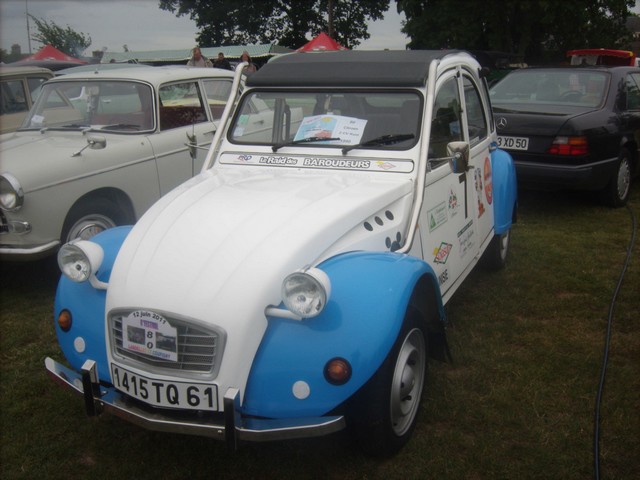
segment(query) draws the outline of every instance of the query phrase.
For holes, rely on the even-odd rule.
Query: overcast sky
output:
[[[108,52],[123,52],[123,45],[127,45],[130,51],[141,51],[171,49],[189,49],[194,46],[197,29],[194,22],[187,17],[177,17],[170,12],[159,9],[159,0],[0,0],[0,47],[10,52],[12,44],[20,44],[23,53],[29,53],[26,12],[37,18],[64,28],[68,26],[75,31],[91,38],[92,42],[89,48],[84,52],[84,56],[90,56],[93,50],[102,50],[105,46]],[[357,49],[405,49],[406,38],[400,31],[402,18],[396,11],[396,4],[392,2],[390,10],[386,13],[384,21],[373,22],[369,27],[370,39],[360,45]],[[43,45],[31,40],[31,50],[34,54]],[[37,33],[34,22],[29,20],[31,35]]]

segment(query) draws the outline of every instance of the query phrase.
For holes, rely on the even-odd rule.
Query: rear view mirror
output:
[[[85,149],[89,148],[93,150],[98,150],[106,148],[106,138],[101,136],[89,135],[86,137],[87,145],[77,152],[76,152],[71,156],[74,157],[79,156]]]
[[[469,160],[469,145],[467,142],[457,141],[447,143],[447,153],[450,158],[449,161],[450,167],[455,174],[464,173],[468,170]]]

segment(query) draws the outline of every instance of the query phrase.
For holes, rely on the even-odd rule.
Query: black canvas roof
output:
[[[417,87],[425,85],[431,60],[442,58],[449,54],[459,52],[454,50],[412,50],[390,51],[338,51],[288,54],[274,59],[261,67],[259,71],[247,78],[246,86],[353,86],[376,87],[394,86],[399,87]]]

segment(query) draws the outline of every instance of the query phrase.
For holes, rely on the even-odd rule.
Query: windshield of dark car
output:
[[[417,144],[420,129],[422,100],[419,93],[413,91],[383,92],[369,91],[365,92],[287,91],[253,91],[246,95],[236,112],[229,134],[229,139],[232,143],[269,145],[276,149],[292,145],[299,147],[333,147],[358,146],[369,149],[406,150]],[[382,138],[390,138],[394,138],[393,142],[371,141]]]
[[[575,69],[541,70],[531,69],[522,69],[511,73],[493,86],[490,91],[492,105],[504,106],[516,104],[531,106],[540,105],[562,105],[591,108],[600,106],[605,98],[608,85],[609,75],[604,72]]]
[[[128,81],[95,81],[79,80],[76,81],[52,82],[44,84],[36,102],[22,125],[22,129],[80,129],[87,128],[131,133],[141,131],[147,131],[153,128],[154,112],[152,90],[149,85]]]

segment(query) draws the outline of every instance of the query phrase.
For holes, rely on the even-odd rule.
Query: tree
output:
[[[239,2],[235,0],[160,0],[160,8],[174,13],[178,16],[187,15],[196,22],[199,32],[196,40],[200,45],[215,46],[239,44],[273,43],[292,48],[297,48],[308,42],[307,35],[315,36],[321,32],[329,30],[329,18],[333,23],[334,39],[346,47],[351,48],[370,36],[367,29],[367,21],[383,19],[383,13],[389,9],[390,0],[283,0],[272,2],[257,0]]]
[[[31,39],[41,43],[45,45],[49,44],[61,51],[74,57],[80,56],[87,47],[91,46],[91,38],[83,33],[78,33],[69,27],[63,28],[52,22],[51,23],[38,19],[31,15],[28,16],[33,20],[39,33],[32,35]]]
[[[404,12],[407,19],[402,31],[412,39],[408,48],[421,49],[457,48],[472,50],[496,50],[515,54],[530,63],[563,59],[567,50],[578,48],[628,48],[630,36],[625,26],[626,19],[630,14],[629,9],[635,5],[635,0],[485,0],[480,8],[475,8],[465,0],[397,0],[398,11]]]

